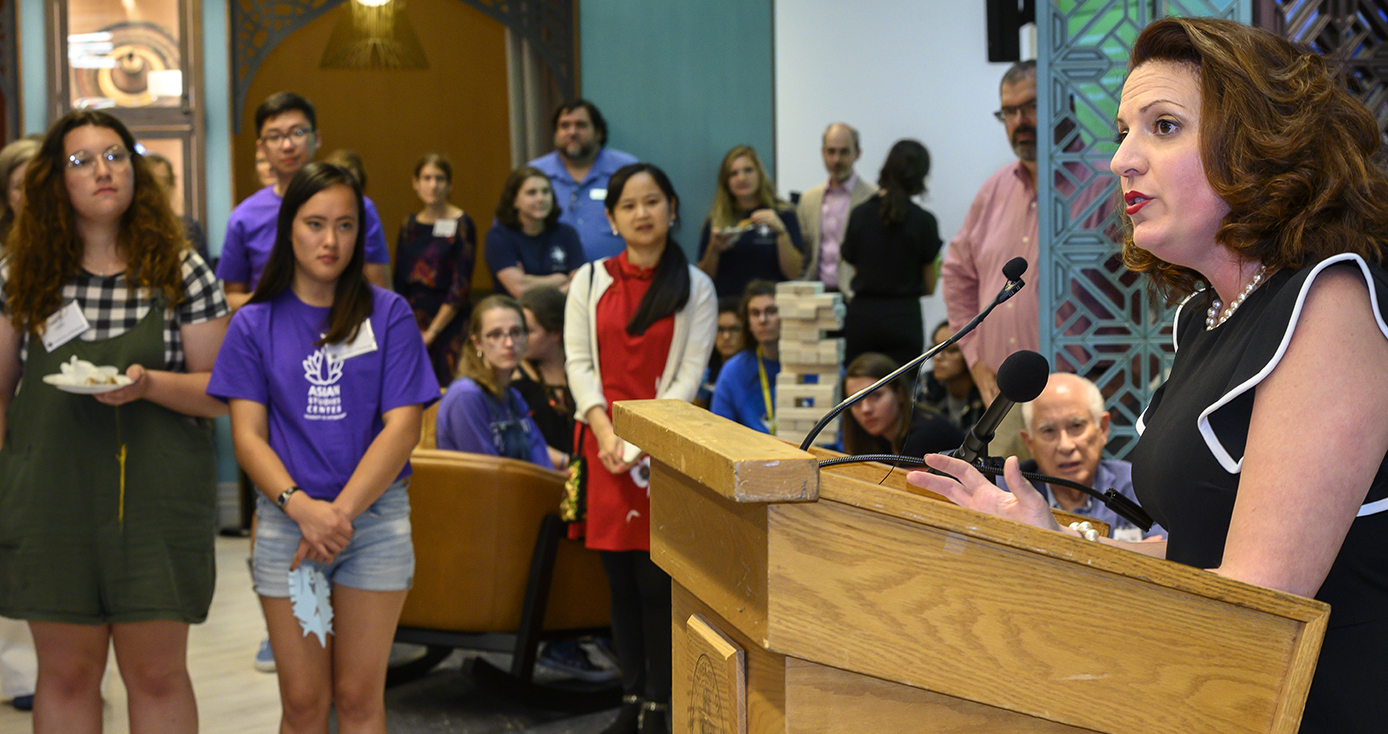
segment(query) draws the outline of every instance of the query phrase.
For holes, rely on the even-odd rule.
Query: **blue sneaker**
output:
[[[603,682],[615,680],[620,676],[619,670],[610,667],[604,668],[594,664],[577,641],[571,640],[547,642],[536,659],[539,664],[549,669],[580,680],[591,682]]]
[[[254,668],[258,671],[266,673],[273,673],[277,670],[271,646],[267,636],[261,642],[254,659]]]

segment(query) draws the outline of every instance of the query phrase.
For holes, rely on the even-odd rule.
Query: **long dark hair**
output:
[[[842,422],[843,444],[846,454],[884,453],[898,453],[911,423],[910,397],[905,378],[899,378],[878,389],[895,392],[898,413],[896,423],[892,426],[887,438],[869,435],[850,412],[847,420]],[[868,352],[860,355],[846,368],[841,387],[846,396],[846,384],[848,379],[860,377],[878,380],[892,373],[898,366],[894,360],[884,354]]]
[[[361,189],[354,175],[343,168],[325,162],[311,162],[302,168],[286,187],[278,218],[275,243],[256,289],[249,302],[256,303],[272,300],[292,284],[296,263],[293,247],[293,222],[303,204],[315,195],[332,186],[341,185],[351,188],[357,205],[358,225],[352,256],[336,283],[333,303],[329,315],[326,335],[314,344],[321,345],[345,342],[354,338],[361,323],[370,317],[373,311],[373,298],[370,285],[364,274],[365,250],[365,227],[361,214],[364,210]]]
[[[924,145],[914,139],[904,139],[896,142],[890,150],[879,175],[878,184],[882,192],[881,201],[881,218],[889,227],[899,224],[904,220],[911,197],[926,192],[924,180],[930,169],[930,156]]]
[[[656,266],[652,282],[626,328],[627,333],[636,336],[642,335],[652,324],[681,310],[687,305],[690,294],[690,279],[688,261],[682,249],[673,238],[667,235],[666,243],[659,261]],[[645,173],[651,176],[670,203],[672,216],[678,214],[678,198],[669,177],[658,167],[652,164],[639,162],[623,166],[611,176],[604,205],[608,214],[612,215],[628,180],[636,174]]]

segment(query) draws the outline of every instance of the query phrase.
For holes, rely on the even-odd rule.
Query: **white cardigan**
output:
[[[609,407],[602,388],[601,367],[597,362],[598,346],[594,313],[600,297],[614,281],[604,266],[605,258],[581,267],[570,282],[565,311],[564,341],[566,353],[565,365],[569,386],[575,401],[576,419],[586,423],[586,413],[595,406]],[[674,329],[668,357],[658,385],[656,397],[692,401],[696,395],[714,343],[717,321],[717,303],[713,282],[704,272],[690,264],[690,295],[685,307],[674,315]]]

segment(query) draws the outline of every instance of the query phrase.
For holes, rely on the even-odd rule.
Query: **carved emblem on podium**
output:
[[[692,661],[690,692],[685,731],[691,734],[746,734],[746,701],[745,652],[731,640],[713,627],[700,614],[692,614],[687,621],[687,633],[688,659]]]

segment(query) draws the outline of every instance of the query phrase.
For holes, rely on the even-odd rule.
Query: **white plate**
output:
[[[110,392],[129,385],[132,381],[127,375],[114,375],[115,384],[90,385],[84,384],[71,384],[69,376],[61,374],[52,374],[43,376],[43,381],[65,392],[77,394],[98,394]]]

